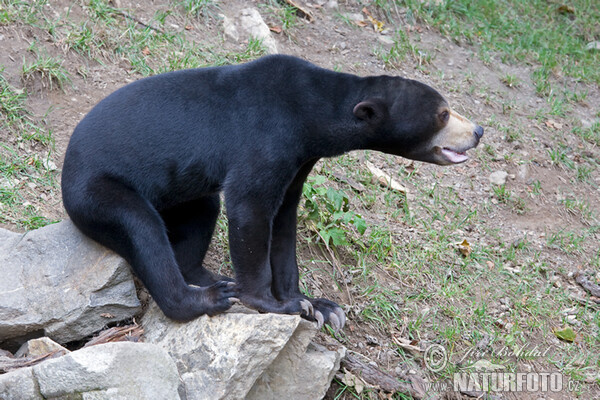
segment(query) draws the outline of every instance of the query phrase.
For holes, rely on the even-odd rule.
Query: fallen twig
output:
[[[371,173],[375,176],[378,181],[382,186],[387,187],[391,189],[405,194],[408,193],[408,189],[400,184],[389,175],[368,161],[366,161],[366,165]]]
[[[32,366],[40,363],[48,359],[59,357],[66,354],[66,350],[56,350],[37,357],[24,357],[18,358],[0,357],[0,373],[5,373],[20,368]]]
[[[407,394],[416,399],[433,399],[432,394],[425,391],[425,387],[423,379],[416,375],[408,375],[404,376],[402,381],[384,372],[377,367],[362,361],[348,353],[342,361],[341,365],[353,374],[361,378],[366,383],[371,386],[378,388],[389,393],[402,393]]]
[[[84,346],[85,347],[106,343],[112,342],[127,341],[137,342],[140,338],[144,331],[142,327],[137,324],[132,324],[134,325],[130,325],[119,327],[115,327],[107,329],[99,333],[99,335],[87,342]]]
[[[593,296],[595,297],[594,301],[600,304],[600,285],[593,282],[588,278],[584,272],[577,271],[574,276],[577,283]]]

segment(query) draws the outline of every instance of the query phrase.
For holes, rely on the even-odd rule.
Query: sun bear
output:
[[[228,310],[235,298],[261,312],[296,314],[341,328],[346,320],[342,309],[331,300],[310,298],[300,293],[296,249],[296,228],[297,208],[305,179],[319,158],[337,156],[353,150],[369,149],[440,165],[461,163],[467,160],[466,151],[477,146],[484,129],[456,113],[436,90],[418,81],[390,76],[363,77],[326,70],[292,56],[272,55],[241,65],[175,71],[141,79],[116,91],[97,104],[75,128],[66,152],[62,176],[63,205],[75,225],[85,234],[124,257],[167,317],[184,322],[204,314],[212,315]],[[213,275],[202,266],[220,208],[220,193],[223,193],[229,227],[229,246],[236,280]]]

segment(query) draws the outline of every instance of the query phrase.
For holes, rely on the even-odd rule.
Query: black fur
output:
[[[230,308],[232,296],[261,312],[304,313],[301,301],[307,298],[299,292],[296,258],[296,211],[305,179],[318,158],[336,156],[355,149],[372,149],[410,157],[413,150],[432,138],[439,129],[438,109],[446,102],[436,91],[421,83],[396,77],[361,77],[329,71],[290,56],[270,56],[242,65],[179,71],[142,79],[119,89],[98,104],[76,127],[66,153],[62,178],[64,205],[73,222],[87,235],[117,252],[125,258],[167,316],[176,320],[188,320],[203,314],[213,315]],[[236,274],[237,286],[214,276],[202,267],[219,209],[219,194],[222,190],[224,194],[229,226],[230,251]],[[322,299],[310,299],[316,313],[331,322],[340,311],[335,303]]]

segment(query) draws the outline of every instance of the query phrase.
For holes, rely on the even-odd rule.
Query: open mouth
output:
[[[464,162],[469,159],[468,158],[468,157],[464,151],[460,152],[445,147],[441,149],[441,153],[449,162],[454,163],[460,163]]]

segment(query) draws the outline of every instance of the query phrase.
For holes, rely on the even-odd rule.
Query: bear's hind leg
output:
[[[91,238],[115,251],[127,260],[166,316],[172,319],[182,321],[189,320],[204,314],[213,315],[227,310],[231,305],[230,298],[235,295],[233,284],[226,282],[219,282],[207,287],[192,287],[187,285],[179,269],[163,220],[158,212],[148,201],[133,190],[117,180],[105,178],[97,178],[87,183],[85,191],[69,191],[65,197],[65,207],[76,226]]]
[[[178,265],[184,278],[187,283],[199,286],[209,286],[221,280],[233,282],[233,279],[224,276],[216,275],[207,270],[203,266],[203,261],[212,237],[220,208],[220,200],[218,195],[212,195],[181,204],[163,211],[161,213],[166,225],[168,236],[173,248]]]

